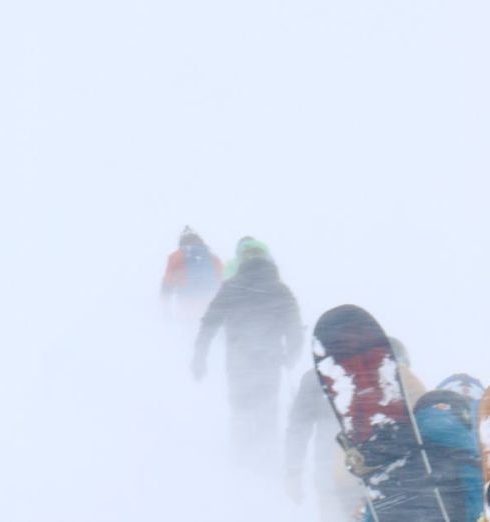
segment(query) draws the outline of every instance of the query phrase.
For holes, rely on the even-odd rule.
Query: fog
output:
[[[283,382],[282,423],[303,371],[311,367],[310,334],[318,315],[337,304],[352,303],[370,310],[388,333],[402,339],[411,353],[413,369],[430,388],[453,372],[469,372],[487,385],[490,333],[487,326],[490,254],[488,235],[490,76],[487,64],[489,5],[484,1],[340,2],[303,1],[202,2],[102,1],[40,3],[27,0],[2,6],[1,23],[3,78],[0,101],[2,140],[2,345],[0,371],[1,437],[0,518],[9,522],[199,520],[315,520],[314,494],[311,490],[303,506],[295,507],[285,495],[279,482],[237,472],[227,463],[228,419],[221,342],[213,344],[206,381],[195,384],[188,369],[193,342],[164,322],[159,290],[167,255],[174,249],[184,224],[194,227],[223,261],[232,258],[237,238],[251,234],[267,243],[284,279],[298,299],[308,335],[301,361]]]

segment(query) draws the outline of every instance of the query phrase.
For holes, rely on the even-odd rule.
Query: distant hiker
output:
[[[222,274],[222,264],[219,258],[212,253],[201,237],[186,226],[179,239],[179,248],[169,256],[162,285],[162,294],[167,304],[174,309],[175,314],[180,318],[196,320],[200,318],[206,307],[217,291],[221,282]]]
[[[296,300],[287,286],[282,283],[274,263],[262,257],[256,257],[244,261],[240,264],[237,275],[224,283],[205,313],[195,345],[195,352],[191,367],[196,380],[202,378],[206,371],[206,360],[211,342],[220,328],[225,327],[226,365],[229,399],[232,417],[232,436],[235,448],[243,456],[253,453],[258,460],[265,459],[277,450],[277,429],[278,399],[282,366],[293,366],[299,357],[303,340],[303,329]]]

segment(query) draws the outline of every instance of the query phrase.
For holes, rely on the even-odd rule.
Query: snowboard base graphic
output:
[[[371,519],[378,522],[412,522],[417,519],[426,522],[436,522],[449,521],[439,493],[432,480],[430,464],[422,447],[420,435],[408,404],[395,357],[388,338],[374,318],[363,309],[352,305],[345,305],[333,309],[322,315],[315,326],[313,351],[315,366],[322,387],[332,406],[341,428],[338,438],[346,454],[346,463],[351,472],[360,478],[365,488]]]

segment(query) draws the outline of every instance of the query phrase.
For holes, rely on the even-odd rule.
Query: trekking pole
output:
[[[432,468],[426,451],[423,446],[423,440],[421,435],[413,412],[411,406],[407,402],[407,408],[409,415],[420,450],[425,468],[429,476],[432,476]],[[444,522],[451,522],[451,521],[444,504],[438,487],[434,486],[434,491]],[[408,397],[405,385],[398,372],[398,377],[404,397]]]

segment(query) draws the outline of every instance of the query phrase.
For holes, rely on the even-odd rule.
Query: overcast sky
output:
[[[484,1],[386,1],[254,0],[245,2],[184,0],[176,2],[116,1],[53,2],[12,1],[0,9],[0,37],[3,75],[0,106],[2,153],[1,225],[4,242],[2,281],[4,327],[0,387],[5,410],[13,415],[18,407],[5,397],[18,396],[32,413],[32,399],[56,372],[80,372],[74,352],[94,353],[107,364],[119,353],[107,340],[117,328],[130,361],[143,323],[158,316],[157,291],[165,260],[184,225],[192,225],[223,259],[231,257],[238,237],[251,234],[268,243],[285,279],[300,300],[305,323],[312,327],[320,312],[346,302],[362,305],[376,316],[387,332],[400,338],[412,353],[414,369],[431,387],[454,371],[469,372],[488,384],[490,333],[488,327],[490,250],[488,244],[489,205],[490,75],[488,65],[490,5]],[[58,382],[53,397],[69,389],[69,378]],[[155,342],[149,328],[140,344]]]

